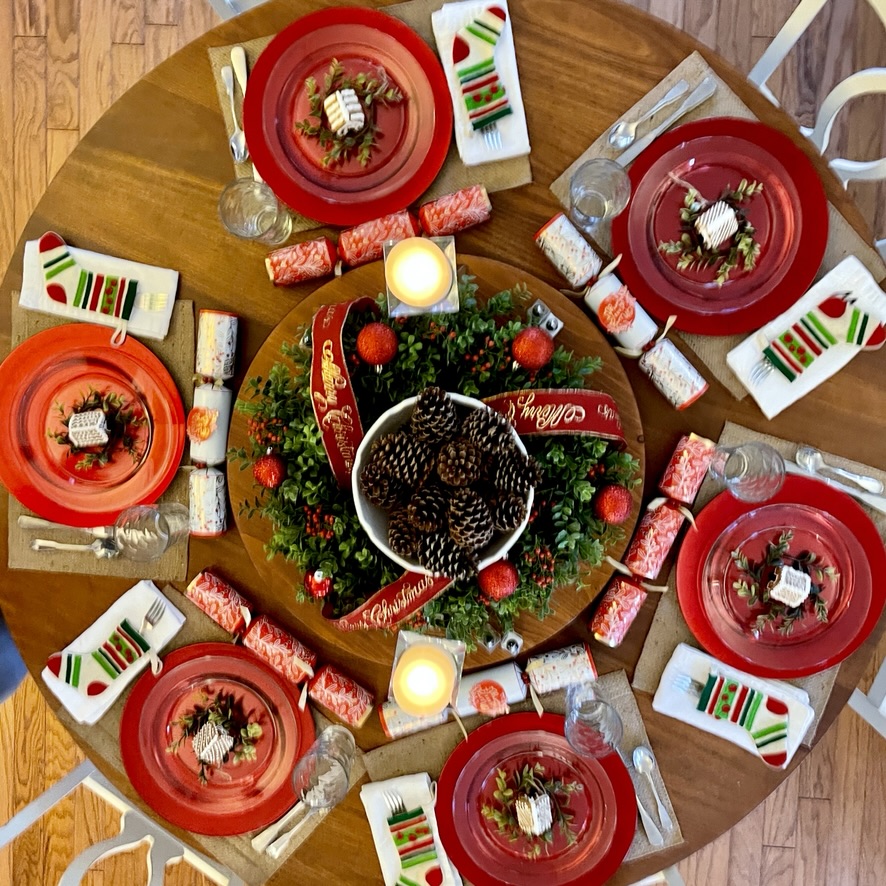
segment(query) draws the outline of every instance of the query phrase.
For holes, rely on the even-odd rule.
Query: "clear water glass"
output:
[[[341,802],[347,794],[356,745],[352,734],[342,726],[329,726],[321,733],[303,757],[296,763],[292,776],[293,787],[296,794],[311,810],[329,809]]]
[[[624,210],[628,203],[631,192],[630,180],[624,169],[614,161],[602,158],[595,158],[581,165],[573,174],[570,180],[570,217],[577,227],[589,234],[603,221],[613,218]]]
[[[570,745],[577,753],[597,758],[620,752],[618,748],[623,736],[623,723],[617,711],[601,697],[591,684],[573,684],[567,687],[566,702],[566,718],[564,730],[565,736]]]
[[[288,240],[292,231],[292,218],[287,209],[279,202],[268,184],[250,179],[238,179],[227,185],[219,198],[218,210],[222,223],[228,231],[236,236],[258,242],[268,246],[277,246]]]
[[[780,453],[768,444],[757,442],[750,442],[733,447],[716,447],[713,459],[709,467],[709,473],[739,500],[751,503],[756,503],[769,500],[782,488],[785,476],[785,463]]]
[[[122,557],[136,561],[145,562],[158,559],[171,547],[189,536],[189,510],[186,505],[179,503],[162,503],[161,504],[134,506],[122,511],[115,522],[113,540]]]

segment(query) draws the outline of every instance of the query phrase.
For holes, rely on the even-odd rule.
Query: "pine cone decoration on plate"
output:
[[[376,465],[382,472],[395,478],[410,487],[418,486],[426,479],[433,467],[433,452],[425,442],[417,440],[411,435],[401,431],[381,438],[373,448],[370,463]]]
[[[444,390],[438,387],[427,387],[419,393],[411,419],[411,431],[417,439],[436,444],[449,440],[457,433],[459,421],[455,406]]]
[[[524,496],[541,481],[540,471],[534,459],[517,451],[512,451],[503,454],[499,459],[492,478],[496,488],[503,492],[519,496]]]
[[[525,518],[527,509],[524,497],[512,494],[503,494],[491,503],[490,509],[494,528],[499,531],[511,531],[517,528]]]
[[[469,489],[459,489],[453,494],[449,507],[449,532],[454,541],[466,550],[475,551],[485,546],[491,539],[494,531],[492,517],[488,506],[478,493]]]
[[[360,484],[361,490],[369,502],[379,507],[389,509],[403,504],[408,496],[408,488],[400,481],[383,472],[374,462],[370,462],[362,471],[360,477]]]
[[[429,532],[442,529],[446,522],[446,514],[449,504],[449,497],[438,484],[431,483],[415,491],[408,504],[408,518],[411,524],[418,530],[422,532]]]
[[[457,438],[443,446],[437,457],[437,472],[441,480],[449,486],[463,487],[471,484],[479,478],[482,465],[482,459],[477,447],[464,438]]]
[[[389,520],[388,542],[392,551],[400,556],[411,557],[415,555],[418,547],[419,535],[416,529],[410,522],[406,508],[399,508],[391,513]]]
[[[462,580],[476,574],[478,569],[478,562],[472,553],[462,549],[446,532],[436,532],[423,535],[419,540],[418,557],[420,563],[427,569],[436,575],[442,575],[457,581]]]
[[[502,445],[514,446],[511,424],[505,417],[490,408],[472,410],[462,424],[461,435],[481,449],[489,451],[499,449]]]

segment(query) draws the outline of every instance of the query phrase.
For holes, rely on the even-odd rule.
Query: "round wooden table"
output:
[[[9,351],[11,292],[20,286],[23,242],[55,229],[77,246],[180,270],[180,298],[195,300],[198,307],[233,311],[242,317],[236,386],[263,341],[286,313],[316,287],[309,284],[289,290],[275,290],[266,279],[260,247],[223,235],[215,210],[220,189],[231,177],[230,159],[206,49],[276,32],[298,15],[334,3],[323,0],[274,0],[198,39],[140,81],[98,121],[59,172],[28,223],[3,283],[2,352]],[[493,220],[457,236],[460,252],[499,259],[559,287],[562,282],[532,242],[532,233],[560,208],[548,186],[589,143],[691,52],[697,49],[761,120],[785,132],[816,162],[831,200],[866,238],[865,226],[837,182],[785,114],[768,103],[741,75],[685,34],[628,6],[604,0],[591,4],[557,0],[512,0],[510,8],[520,47],[521,80],[532,142],[532,185],[493,194]],[[886,372],[886,349],[855,359],[832,380],[769,423],[750,398],[738,403],[718,383],[686,413],[672,410],[630,360],[626,362],[645,430],[647,497],[681,433],[691,430],[717,439],[725,417],[787,439],[803,440],[869,464],[883,459],[881,418],[886,412],[886,395],[879,381]],[[621,868],[611,882],[623,885],[685,857],[729,829],[785,778],[753,763],[742,750],[653,712],[648,695],[638,701],[686,839],[682,846]],[[50,652],[60,649],[104,611],[129,584],[124,580],[67,576],[51,582],[46,575],[11,571],[0,570],[0,604],[29,668],[37,676]],[[380,881],[369,830],[357,792],[353,792],[269,882],[351,884]],[[258,587],[258,577],[236,530],[217,540],[192,541],[189,575],[214,563],[247,591]],[[609,652],[597,644],[593,651],[601,672],[634,666],[654,609],[650,601],[621,648]],[[844,704],[886,622],[882,618],[873,638],[844,664],[822,722],[821,734]],[[85,750],[118,786],[138,801],[129,784],[87,740],[79,739]],[[550,641],[552,647],[587,635],[581,618]],[[0,509],[5,565],[6,507]],[[181,834],[199,847],[199,837]]]

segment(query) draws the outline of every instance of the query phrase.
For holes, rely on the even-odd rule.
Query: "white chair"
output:
[[[59,881],[58,886],[78,886],[90,867],[102,858],[131,849],[143,842],[148,843],[149,849],[146,860],[147,876],[146,886],[163,886],[166,864],[183,860],[220,886],[244,886],[243,881],[222,866],[188,847],[138,810],[103,777],[89,761],[85,761],[64,778],[57,782],[0,827],[0,848],[5,846],[31,826],[60,801],[82,784],[121,812],[120,831],[118,835],[89,847],[73,859]]]
[[[676,867],[670,867],[658,873],[645,878],[631,885],[633,886],[685,886],[685,882],[679,873]]]
[[[229,19],[262,4],[265,0],[209,0],[210,4],[219,16],[223,19]]]
[[[813,127],[800,127],[801,132],[809,138],[822,154],[827,149],[834,119],[846,103],[859,96],[872,93],[886,92],[886,68],[868,68],[852,74],[835,86],[823,101]],[[778,101],[766,84],[770,77],[787,56],[828,0],[801,0],[747,77],[778,107]],[[857,161],[838,158],[829,162],[829,166],[846,186],[850,180],[886,180],[886,158],[873,161]],[[866,0],[878,15],[886,30],[886,0]],[[886,239],[875,244],[886,258]]]
[[[886,660],[884,660],[867,695],[856,688],[850,697],[848,704],[854,710],[886,739]]]

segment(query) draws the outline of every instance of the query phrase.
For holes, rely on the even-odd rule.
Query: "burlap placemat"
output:
[[[646,95],[623,115],[623,119],[634,119],[650,108],[680,79],[685,79],[693,89],[706,76],[713,76],[719,87],[714,96],[684,117],[680,123],[706,118],[725,116],[756,120],[756,116],[711,68],[698,52],[693,52]],[[829,203],[829,236],[824,256],[815,278],[816,282],[847,256],[853,254],[859,258],[879,283],[886,277],[886,265],[872,245],[864,241],[833,205]],[[726,336],[710,336],[681,332],[680,336],[686,341],[712,373],[736,399],[742,399],[749,394],[726,363],[726,354],[745,338],[745,334]],[[583,162],[594,157],[616,158],[620,152],[608,145],[609,126],[593,143],[551,186],[551,190],[566,209],[569,205],[569,181],[572,174]],[[610,224],[602,224],[594,240],[603,253],[611,254]],[[679,106],[679,102],[658,113],[653,123],[664,119]]]
[[[686,643],[697,648],[702,647],[691,633],[683,617],[676,594],[673,569],[668,583],[669,591],[661,596],[646,640],[634,673],[633,686],[635,690],[654,693],[667,663],[679,643]],[[839,669],[839,664],[818,674],[786,681],[808,692],[815,716],[803,743],[810,747],[815,736],[820,718],[827,704]],[[797,448],[796,443],[753,431],[737,424],[726,422],[719,443],[728,446],[750,441],[765,442],[777,449],[784,457],[793,459]],[[836,455],[825,453],[826,460],[832,464],[874,476],[886,482],[886,471],[857,463]],[[703,484],[693,509],[697,513],[722,489],[709,477]],[[886,540],[886,515],[866,509],[882,537]]]
[[[428,189],[419,199],[419,203],[477,184],[483,184],[490,193],[524,185],[532,181],[530,162],[526,156],[469,167],[463,165],[453,139],[443,167]],[[387,7],[383,11],[401,20],[420,35],[437,52],[431,25],[431,13],[443,6],[445,0],[411,0],[407,2]],[[230,104],[220,74],[222,67],[230,64],[230,51],[233,46],[209,47],[209,59],[228,138],[233,132]],[[272,39],[273,35],[253,39],[242,44],[245,50],[250,72],[258,57]],[[298,233],[319,227],[323,224],[299,215],[293,215],[293,232]],[[252,177],[252,164],[248,161],[240,164],[234,164],[237,177]],[[235,98],[239,120],[242,127],[242,96],[235,82]],[[519,54],[519,38],[515,31],[515,39]]]
[[[20,515],[31,513],[10,495],[8,499],[8,568],[61,573],[73,573],[141,579],[145,577],[146,565],[119,557],[115,559],[98,559],[92,552],[32,551],[30,541],[40,536],[67,543],[90,543],[91,537],[75,530],[27,530],[19,528],[17,520]],[[141,340],[166,366],[182,397],[186,415],[193,400],[193,379],[195,355],[194,302],[177,300],[174,306],[168,334],[164,340]],[[12,347],[37,333],[70,322],[65,319],[18,307],[18,295],[15,291],[12,306]],[[188,544],[186,540],[169,549],[162,557],[150,564],[151,577],[157,581],[185,580],[187,571]],[[188,481],[186,473],[181,468],[159,501],[188,504]],[[109,339],[113,330],[108,329]]]
[[[363,759],[371,781],[379,781],[415,772],[417,768],[430,774],[432,779],[438,778],[448,757],[464,737],[457,723],[452,722],[400,739],[366,753]],[[640,712],[624,671],[618,671],[600,676],[596,684],[602,697],[618,711],[624,726],[624,733],[620,749],[628,759],[633,748],[639,745],[650,745]],[[654,775],[657,789],[675,824],[674,829],[665,836],[663,847],[653,847],[648,841],[642,827],[638,826],[626,860],[635,860],[682,843],[682,832],[660,772]],[[647,780],[631,769],[632,778],[640,799],[657,824],[658,819],[654,798]],[[565,713],[565,692],[561,691],[541,698],[546,711],[561,714]],[[486,717],[473,717],[463,720],[469,732],[486,722]],[[511,706],[513,712],[535,710],[528,700]]]

